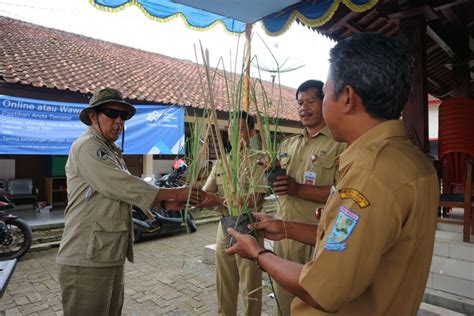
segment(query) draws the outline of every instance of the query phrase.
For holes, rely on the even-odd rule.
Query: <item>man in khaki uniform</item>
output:
[[[261,271],[254,262],[243,259],[236,255],[229,255],[225,253],[229,240],[225,238],[221,225],[218,226],[216,245],[216,279],[218,310],[219,315],[233,316],[237,315],[239,284],[242,283],[243,315],[253,316],[260,315],[262,306]],[[239,115],[240,126],[239,130],[242,147],[239,154],[240,158],[237,175],[242,204],[246,204],[241,209],[246,207],[253,211],[258,211],[262,205],[264,195],[267,189],[264,183],[264,168],[256,163],[258,157],[249,147],[250,136],[255,126],[254,118],[242,110]],[[206,207],[218,205],[220,210],[224,216],[228,216],[229,212],[225,200],[225,186],[229,187],[230,177],[226,176],[222,163],[219,159],[215,164],[202,190],[208,192],[206,200],[195,207]],[[233,157],[227,156],[229,164]],[[263,238],[258,241],[263,246]]]
[[[68,197],[68,204],[65,211],[65,226],[57,257],[59,281],[62,292],[64,315],[121,315],[124,296],[123,267],[126,256],[133,263],[133,231],[131,217],[131,206],[135,205],[143,210],[160,205],[161,201],[172,199],[180,201],[186,201],[189,188],[166,189],[156,187],[129,173],[123,160],[121,150],[114,144],[123,130],[125,121],[131,118],[135,113],[134,106],[124,101],[120,92],[109,87],[95,93],[91,99],[88,107],[80,112],[80,120],[90,128],[72,144],[66,166]]]
[[[278,240],[285,237],[316,245],[315,258],[304,265],[284,260],[272,254],[250,239],[230,229],[230,233],[237,239],[237,244],[228,251],[254,260],[282,286],[297,296],[292,305],[292,315],[416,315],[423,295],[429,271],[433,250],[439,192],[437,175],[430,159],[407,139],[400,115],[410,93],[412,73],[412,60],[400,40],[373,33],[361,33],[339,42],[330,52],[330,71],[324,89],[323,114],[335,140],[348,142],[349,146],[341,155],[339,165],[340,179],[323,212],[319,226],[271,219],[264,215],[256,216],[263,221],[255,225],[268,238]]]
[[[286,176],[279,176],[273,186],[273,191],[278,194],[279,210],[276,216],[281,219],[305,223],[319,223],[315,215],[316,208],[323,207],[329,195],[331,186],[335,184],[337,173],[336,159],[345,147],[344,143],[335,142],[329,129],[325,124],[322,116],[323,82],[316,80],[307,80],[300,85],[296,91],[297,109],[304,128],[303,133],[291,137],[283,141],[280,146],[279,157],[281,167],[286,170]],[[275,254],[285,259],[303,264],[310,261],[314,247],[294,240],[285,239],[274,243]],[[273,316],[285,316],[290,315],[290,308],[294,295],[275,284],[275,290],[276,302],[273,309]]]

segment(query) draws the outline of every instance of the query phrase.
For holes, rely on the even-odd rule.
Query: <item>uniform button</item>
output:
[[[316,207],[315,216],[317,220],[320,220],[322,212],[323,212],[323,208],[322,207],[318,207],[317,209]]]

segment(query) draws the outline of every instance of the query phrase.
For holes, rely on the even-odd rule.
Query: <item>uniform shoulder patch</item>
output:
[[[104,147],[100,147],[97,151],[97,157],[102,160],[107,160],[109,158],[109,154],[107,149]]]
[[[364,208],[370,205],[369,201],[363,194],[358,191],[354,189],[341,189],[338,191],[341,199],[350,199],[354,201],[360,208]]]
[[[339,206],[339,210],[336,222],[332,228],[325,245],[325,249],[331,251],[337,251],[342,252],[347,248],[347,244],[345,242],[349,237],[357,225],[360,217],[355,213],[351,210],[342,205]]]

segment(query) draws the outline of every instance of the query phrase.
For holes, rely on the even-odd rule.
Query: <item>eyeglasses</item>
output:
[[[119,117],[124,121],[129,120],[132,116],[130,112],[128,111],[124,111],[118,110],[111,108],[101,108],[103,109],[98,109],[98,112],[102,113],[108,117],[112,119],[115,119]]]

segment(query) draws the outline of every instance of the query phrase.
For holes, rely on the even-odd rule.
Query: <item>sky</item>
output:
[[[0,16],[6,16],[16,19],[65,31],[169,56],[197,62],[194,47],[199,47],[200,43],[210,51],[211,66],[216,67],[222,57],[226,69],[241,69],[244,38],[226,33],[220,24],[207,31],[198,31],[187,28],[182,19],[177,18],[165,23],[160,23],[147,18],[137,7],[131,6],[120,12],[106,12],[96,9],[86,0],[0,0]],[[274,37],[267,36],[258,23],[254,28],[252,43],[252,51],[253,61],[259,60],[260,72],[254,61],[252,69],[252,76],[267,80],[272,80],[271,73],[262,69],[277,70],[277,61],[280,65],[280,84],[295,88],[306,79],[317,79],[325,81],[327,75],[329,50],[335,43],[323,36],[296,23],[284,34]],[[236,51],[240,53],[236,58]]]

